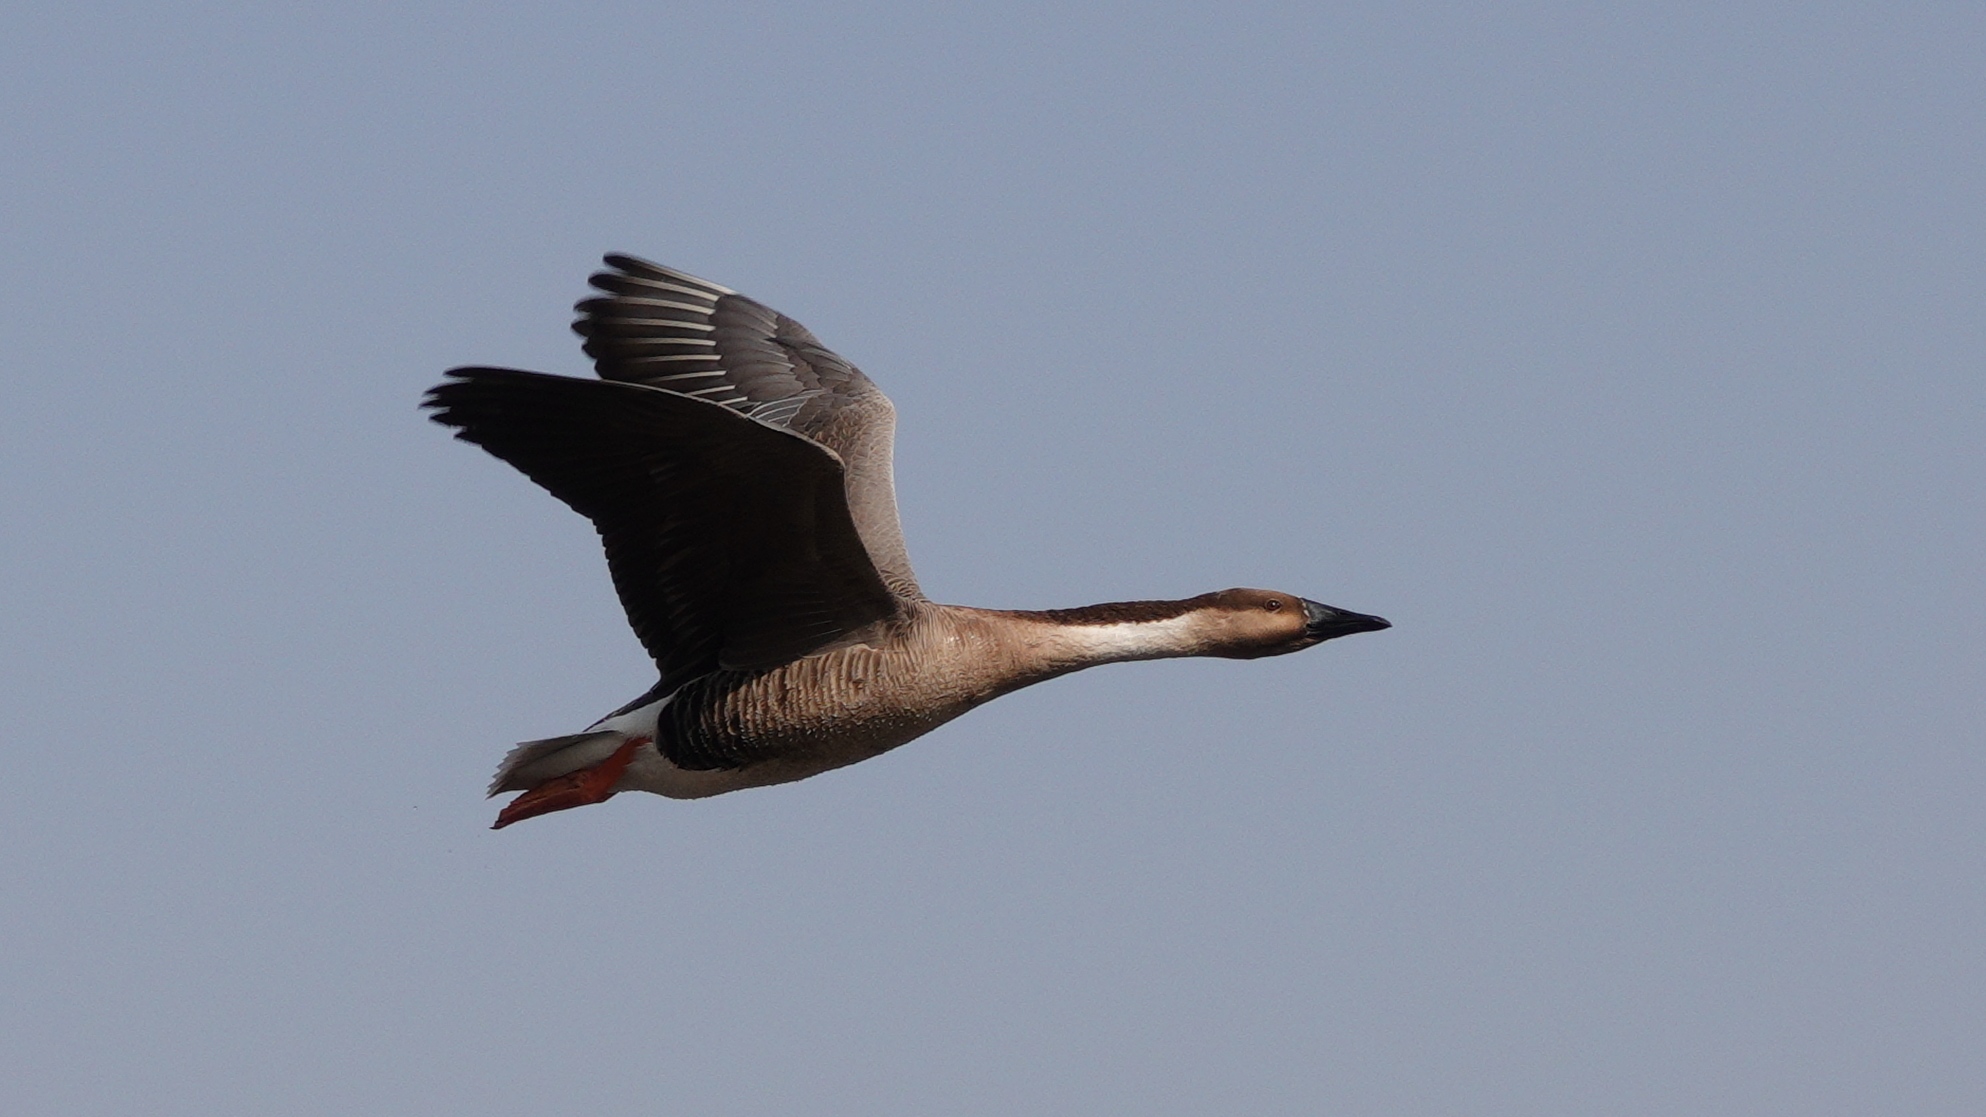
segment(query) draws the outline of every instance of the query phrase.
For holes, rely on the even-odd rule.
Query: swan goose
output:
[[[601,380],[483,367],[454,368],[423,400],[433,419],[509,463],[593,522],[602,538],[614,587],[660,676],[654,688],[581,733],[518,744],[500,764],[489,794],[519,791],[494,827],[638,790],[687,799],[796,780],[875,756],[1015,689],[1100,663],[1184,656],[1251,658],[1296,652],[1332,638],[1390,627],[1388,621],[1279,592],[1236,588],[1176,601],[1141,601],[1026,613],[934,604],[919,590],[901,535],[892,479],[893,406],[868,378],[793,320],[725,287],[627,255],[609,255],[574,323]]]

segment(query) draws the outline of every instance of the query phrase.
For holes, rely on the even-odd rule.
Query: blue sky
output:
[[[11,761],[0,823],[0,1076],[22,1114],[751,1114],[1977,1114],[1986,1103],[1986,847],[1982,665],[1986,307],[1986,18],[1971,4],[1353,5],[349,5],[317,12],[228,5],[17,5],[0,18],[0,357],[0,705]],[[884,758],[799,784],[684,804],[635,795],[493,833],[481,787],[511,741],[575,731],[651,683],[585,523],[515,473],[420,419],[417,395],[456,363],[585,372],[567,309],[603,250],[639,253],[744,291],[796,317],[879,382],[899,406],[898,484],[913,560],[936,599],[1025,609],[1263,584],[1391,618],[1397,628],[1280,660],[1146,663],[1089,672],[1007,698]]]

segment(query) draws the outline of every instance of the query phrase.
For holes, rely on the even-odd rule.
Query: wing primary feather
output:
[[[611,299],[595,297],[586,299],[576,304],[575,309],[586,310],[596,305],[610,307],[617,309],[626,308],[641,310],[656,308],[679,310],[699,314],[709,314],[716,299],[698,294],[708,300],[703,304],[688,303],[664,299],[645,298],[637,296],[619,296]]]
[[[846,503],[843,460],[829,447],[710,400],[645,384],[565,378],[505,369],[461,368],[424,400],[434,419],[514,465],[594,523],[605,545],[611,574],[632,625],[669,688],[723,667],[757,669],[796,659],[903,608],[862,541]]]

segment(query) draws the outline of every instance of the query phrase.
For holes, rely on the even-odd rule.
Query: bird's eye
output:
[[[1271,612],[1278,612],[1282,610],[1284,603],[1279,599],[1272,598],[1264,603],[1264,608]]]

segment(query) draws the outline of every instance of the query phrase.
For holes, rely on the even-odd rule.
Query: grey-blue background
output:
[[[1976,4],[726,4],[588,6],[15,4],[0,20],[1,515],[0,1068],[10,1114],[1975,1114],[1986,1110],[1986,761],[1981,647],[1986,415],[1986,16]],[[414,401],[452,363],[584,372],[566,310],[602,250],[635,251],[741,289],[797,317],[880,382],[900,406],[899,483],[914,561],[936,599],[1035,608],[1261,584],[1392,617],[1398,628],[1276,661],[1154,663],[1096,671],[1006,699],[883,759],[800,784],[685,805],[637,795],[491,834],[482,782],[512,740],[574,731],[650,683],[585,524],[506,467],[421,421]]]

